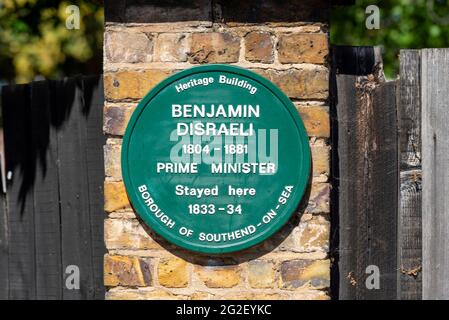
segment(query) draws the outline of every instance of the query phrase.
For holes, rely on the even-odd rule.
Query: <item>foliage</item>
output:
[[[101,73],[102,65],[103,21],[104,20],[102,5],[97,1],[31,0],[0,0],[0,80],[11,82],[22,83],[32,81],[37,76],[48,78],[58,78],[68,75],[79,73]],[[80,13],[80,29],[67,29],[66,20],[71,13],[65,9],[72,4],[78,5]]]
[[[58,78],[79,73],[101,73],[102,65],[103,17],[102,1],[38,0],[0,0],[0,80],[19,83],[28,82],[39,76],[47,78]],[[334,7],[331,16],[331,42],[335,44],[358,45],[382,45],[384,49],[385,70],[388,77],[395,77],[398,67],[398,52],[403,48],[449,47],[449,0],[356,0],[356,5],[348,6]],[[365,7],[375,4],[380,8],[381,25],[379,30],[368,30],[365,26]],[[77,4],[80,8],[81,20],[79,31],[66,28],[66,20],[69,14],[65,11],[68,5]]]
[[[442,0],[357,0],[354,6],[334,7],[331,18],[331,42],[335,44],[358,45],[381,45],[385,48],[383,56],[386,75],[391,78],[396,76],[399,62],[398,58],[399,50],[403,48],[418,48],[449,47],[449,0]],[[368,30],[365,26],[365,19],[370,14],[365,14],[365,8],[370,5],[377,5],[380,9],[380,30]]]

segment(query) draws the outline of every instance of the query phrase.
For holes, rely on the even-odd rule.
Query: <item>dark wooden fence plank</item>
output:
[[[84,157],[84,151],[85,137],[82,133],[85,124],[82,115],[82,104],[83,93],[78,79],[70,78],[61,86],[65,96],[64,103],[64,114],[65,120],[58,133],[58,146],[60,161],[63,165],[59,169],[62,233],[62,263],[64,271],[68,266],[74,265],[79,269],[82,286],[78,289],[71,289],[64,285],[63,295],[64,299],[87,299],[91,297],[92,283],[91,277],[92,267],[91,262],[90,231],[86,223],[89,223],[89,210],[87,202],[87,181]],[[65,274],[66,281],[70,274]]]
[[[355,283],[355,299],[396,299],[397,256],[396,252],[397,222],[398,172],[396,126],[395,83],[386,83],[380,84],[369,77],[362,77],[357,79],[357,104],[353,127],[350,134],[354,135],[354,144],[350,147],[354,149],[348,160],[353,163],[354,168],[344,179],[353,184],[354,194],[350,195],[352,209],[349,213],[356,222],[357,227],[356,234],[353,238],[353,244],[357,243],[355,252],[356,266],[351,280]],[[380,275],[379,287],[369,288],[367,281],[369,275],[374,275],[368,283],[374,284],[376,272]]]
[[[351,198],[356,194],[352,184],[345,180],[354,169],[354,163],[351,161],[355,136],[351,134],[354,130],[354,122],[350,122],[356,117],[356,76],[372,74],[380,63],[380,48],[374,47],[332,46],[331,50],[332,54],[331,83],[331,105],[330,112],[331,116],[332,160],[332,180],[331,201],[332,205],[330,255],[335,262],[331,269],[331,294],[334,299],[355,299],[356,293],[354,275],[356,262],[355,258],[357,227],[353,214]]]
[[[8,299],[9,289],[8,261],[8,219],[6,207],[6,202],[5,195],[1,193],[0,198],[0,300],[4,300]]]
[[[423,176],[422,180],[423,190],[422,196],[423,270],[422,286],[423,286],[423,299],[449,299],[449,208],[449,132],[448,128],[449,118],[448,108],[449,104],[449,49],[425,49],[421,52],[422,113],[422,172]]]
[[[356,299],[396,299],[397,255],[396,251],[397,231],[398,185],[397,132],[396,122],[395,83],[388,83],[380,84],[368,78],[358,78],[357,85],[357,110],[354,129],[355,144],[351,147],[355,148],[354,158],[350,159],[356,166],[354,172],[347,172],[351,176],[350,182],[354,184],[355,192],[353,200],[354,204],[353,214],[357,224],[357,248],[356,257],[357,261],[355,273],[356,285]],[[378,288],[368,288],[366,280],[368,275],[373,274],[380,271],[380,284]],[[369,265],[377,269],[368,269]]]
[[[355,277],[356,255],[358,243],[356,238],[357,234],[357,221],[354,217],[355,213],[355,206],[354,198],[357,194],[355,188],[355,184],[351,183],[348,179],[351,173],[355,171],[355,163],[351,160],[355,157],[356,149],[354,148],[356,136],[355,131],[356,101],[357,101],[355,84],[357,77],[352,75],[337,75],[336,83],[337,87],[337,94],[338,102],[335,109],[333,130],[339,129],[334,134],[333,142],[334,154],[333,166],[337,170],[333,170],[333,180],[334,192],[338,193],[334,199],[333,204],[333,210],[336,210],[335,205],[338,204],[338,222],[334,214],[333,223],[338,233],[338,269],[333,278],[338,277],[338,283],[332,291],[339,291],[337,298],[344,300],[355,299],[356,295],[356,281]],[[335,243],[337,239],[335,236],[332,241]]]
[[[103,272],[103,256],[105,252],[103,240],[103,187],[104,175],[103,154],[104,136],[102,132],[103,89],[101,76],[71,78],[66,80],[34,82],[28,85],[4,86],[2,97],[6,159],[6,170],[12,173],[7,185],[7,196],[0,199],[0,298],[11,299],[104,299]],[[79,288],[69,288],[65,280],[73,275],[65,272],[69,264],[78,267],[80,272]],[[3,198],[8,204],[1,207]]]
[[[34,166],[29,138],[31,134],[30,85],[16,85],[3,88],[3,115],[5,120],[4,125],[6,160],[6,170],[12,173],[12,177],[8,184],[8,193],[7,200],[9,223],[8,221],[9,241],[9,299],[36,299],[36,287],[35,244],[33,198],[32,186],[34,181]]]
[[[332,168],[333,186],[332,207],[333,213],[332,228],[338,230],[338,236],[332,236],[332,246],[337,246],[337,256],[331,252],[338,262],[337,267],[338,284],[338,295],[332,294],[341,299],[395,299],[397,290],[397,219],[398,197],[398,169],[395,82],[384,83],[380,49],[371,47],[333,47],[334,64],[331,76],[332,101],[331,112],[333,124],[332,139],[333,147]],[[366,285],[366,278],[374,272],[369,266],[379,269],[380,288],[369,290]]]
[[[60,234],[59,195],[58,177],[56,133],[51,124],[51,110],[50,81],[40,81],[31,83],[31,104],[32,134],[29,138],[33,149],[33,158],[35,162],[35,180],[33,189],[34,199],[35,232],[36,250],[36,299],[62,299],[62,291],[61,253]]]
[[[363,211],[358,211],[359,216],[364,216],[367,223],[366,246],[367,261],[363,263],[360,271],[366,272],[366,267],[370,265],[377,266],[380,272],[380,289],[363,290],[361,296],[365,299],[397,299],[397,278],[398,274],[397,261],[397,232],[398,192],[399,188],[398,181],[399,172],[398,157],[397,114],[396,101],[396,82],[390,82],[382,83],[373,90],[372,103],[368,103],[366,112],[368,129],[365,142],[368,155],[365,155],[364,171],[366,176],[365,187],[360,189],[365,191],[366,198],[362,200]]]
[[[421,69],[420,50],[401,50],[400,57],[400,78],[398,90],[398,106],[400,173],[400,205],[398,219],[398,249],[400,273],[398,295],[398,299],[409,300],[422,299],[422,255],[421,230],[422,226],[421,219],[421,195],[422,191],[421,180]]]
[[[101,76],[91,76],[83,79],[84,97],[84,109],[83,113],[86,120],[86,148],[85,152],[86,156],[87,180],[89,191],[89,213],[90,217],[92,254],[93,299],[103,299],[105,292],[103,281],[103,259],[106,252],[104,241],[104,200],[103,196],[104,174],[104,167],[97,164],[103,161],[103,147],[105,144],[105,136],[101,134],[102,130],[103,116],[103,103],[104,99],[103,86],[103,80]]]

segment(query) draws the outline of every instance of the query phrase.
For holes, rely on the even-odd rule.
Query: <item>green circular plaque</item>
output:
[[[250,71],[229,65],[207,65],[193,68],[180,72],[161,82],[144,97],[133,114],[127,127],[122,146],[122,169],[125,186],[133,207],[149,227],[170,242],[187,249],[205,253],[224,253],[244,249],[261,242],[277,231],[289,218],[296,209],[302,197],[308,181],[310,170],[310,152],[307,134],[297,111],[289,99],[273,83]]]

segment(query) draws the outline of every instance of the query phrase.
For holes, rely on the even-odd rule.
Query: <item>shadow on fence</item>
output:
[[[104,298],[102,258],[105,251],[103,240],[103,192],[104,170],[102,149],[105,141],[102,131],[103,89],[101,76],[81,76],[62,80],[33,82],[29,84],[5,86],[2,90],[2,100],[7,183],[1,211],[0,234],[0,299],[100,299]],[[67,266],[76,266],[79,271],[79,289],[68,288],[65,282],[71,274],[66,272]]]

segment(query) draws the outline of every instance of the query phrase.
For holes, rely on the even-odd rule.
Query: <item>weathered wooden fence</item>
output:
[[[398,148],[400,177],[400,193],[398,217],[398,271],[399,279],[397,290],[399,299],[421,299],[422,295],[422,234],[421,211],[422,181],[421,166],[421,91],[420,50],[403,50],[400,54],[400,71],[397,97],[399,139]]]
[[[335,47],[332,77],[333,153],[333,171],[334,192],[333,196],[334,234],[334,285],[336,297],[343,299],[449,299],[449,189],[449,49],[402,50],[400,56],[400,74],[398,80],[387,82],[383,79],[380,60],[376,48],[364,47]],[[379,280],[376,284],[376,272]]]
[[[449,109],[449,49],[426,49],[421,52],[422,132],[422,172],[423,190],[422,197],[423,283],[423,299],[449,299]]]
[[[103,183],[104,179],[102,119],[103,95],[102,77],[98,76],[72,78],[56,81],[41,81],[23,85],[3,86],[2,99],[6,163],[7,191],[0,200],[0,299],[104,299],[103,276],[103,256],[105,252],[103,241]],[[76,280],[79,271],[79,288]]]
[[[338,232],[339,243],[338,248],[338,299],[396,299],[397,271],[397,223],[398,201],[398,178],[396,92],[396,82],[385,82],[378,48],[364,47],[366,48],[335,47],[334,52],[335,62],[333,73],[334,80],[333,85],[333,149],[334,189],[337,195],[333,197],[335,206],[333,212],[339,211]],[[375,278],[371,279],[367,276],[376,273],[380,275],[378,284]],[[374,286],[381,289],[369,289]]]

